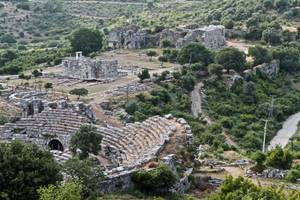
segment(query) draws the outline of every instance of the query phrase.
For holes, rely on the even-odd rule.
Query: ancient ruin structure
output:
[[[261,73],[261,74],[270,78],[277,76],[280,70],[280,61],[278,60],[272,60],[272,61],[268,63],[264,63],[260,65],[256,66],[252,69],[245,70],[243,73],[246,77],[249,76],[251,76],[253,74]]]
[[[169,155],[170,151],[174,153],[170,146],[174,147],[180,140],[180,147],[178,151],[183,147],[192,143],[193,138],[190,127],[184,119],[176,119],[172,115],[160,116],[153,116],[143,122],[130,123],[122,127],[113,127],[104,122],[100,125],[95,124],[95,115],[92,106],[79,102],[73,102],[62,99],[49,101],[46,93],[28,90],[22,92],[18,91],[12,94],[7,97],[10,102],[23,109],[23,117],[13,123],[6,123],[0,127],[0,141],[4,141],[21,140],[27,143],[37,144],[42,149],[50,150],[57,162],[64,162],[72,157],[69,147],[71,138],[79,129],[83,124],[91,124],[97,128],[97,132],[102,135],[101,151],[97,157],[105,170],[106,179],[101,183],[99,183],[99,191],[104,193],[116,191],[123,191],[129,189],[133,183],[131,179],[132,174],[141,169],[158,157],[173,169],[176,170],[176,157]],[[187,185],[187,175],[176,185],[175,190],[184,191]]]
[[[74,112],[74,111],[67,109],[48,109],[31,117],[23,118],[18,121],[14,123],[7,123],[3,126],[0,127],[0,139],[5,140],[13,140],[17,139],[22,140],[28,143],[38,144],[37,145],[44,149],[58,150],[63,151],[69,147],[69,143],[72,135],[79,129],[82,124],[88,122],[87,118]]]
[[[177,28],[174,30],[169,29],[165,29],[157,33],[153,33],[146,29],[141,29],[137,26],[133,26],[124,28],[118,28],[110,32],[108,39],[109,47],[113,49],[121,48],[130,49],[137,49],[155,47],[162,46],[163,41],[168,41],[172,46],[180,48],[181,47],[192,42],[196,42],[200,43],[207,48],[212,49],[216,49],[224,47],[226,45],[225,34],[225,28],[219,24],[218,26],[210,25],[210,26],[199,28],[193,27]]]
[[[147,48],[157,46],[158,42],[158,40],[157,36],[151,34],[149,29],[139,29],[139,27],[135,26],[132,26],[124,28],[119,28],[109,33],[109,47],[113,49],[121,48],[130,49],[136,49]]]
[[[62,62],[62,64],[64,68],[64,76],[72,78],[80,79],[85,80],[97,80],[116,79],[118,76],[118,64],[117,60],[104,60],[92,59],[88,57],[83,56],[81,52],[76,52],[76,57],[71,57],[65,58]]]
[[[189,43],[194,42],[198,42],[200,43],[207,48],[212,49],[217,49],[225,46],[226,45],[225,34],[225,29],[223,26],[219,26],[209,25],[211,26],[196,29],[192,30],[189,30],[185,36],[179,40],[176,44],[177,47],[181,47],[184,46]]]

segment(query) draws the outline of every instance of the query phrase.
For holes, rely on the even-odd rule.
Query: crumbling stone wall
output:
[[[196,42],[200,43],[206,47],[206,48],[215,49],[221,48],[226,45],[225,36],[225,28],[222,26],[217,26],[211,25],[206,27],[190,29],[186,28],[178,28],[175,30],[165,29],[158,33],[152,34],[151,31],[144,29],[140,29],[136,26],[132,26],[127,28],[119,28],[114,30],[110,32],[108,39],[109,43],[109,47],[113,49],[121,48],[130,49],[138,49],[145,48],[162,46],[163,41],[170,41],[171,45],[179,48],[192,42]]]
[[[72,57],[66,58],[62,61],[62,64],[64,68],[64,76],[72,78],[87,80],[109,79],[114,79],[118,77],[118,61],[116,60],[111,61],[109,60],[97,60],[82,56],[81,52],[77,52],[76,57]]]
[[[280,68],[280,61],[278,60],[274,60],[269,63],[264,63],[253,68],[252,70],[250,69],[244,71],[244,76],[251,76],[253,74],[261,73],[261,74],[266,76],[270,78],[272,78],[278,75]]]
[[[158,35],[154,35],[150,33],[151,31],[147,29],[140,29],[139,27],[135,26],[131,26],[129,27],[123,28],[119,28],[114,30],[109,33],[108,42],[109,40],[109,47],[113,49],[121,48],[128,49],[135,49],[148,48],[153,47],[158,45]]]

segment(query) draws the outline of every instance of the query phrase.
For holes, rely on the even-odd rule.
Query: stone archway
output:
[[[52,139],[54,140],[50,140],[50,143],[49,141],[48,145],[51,151],[52,150],[64,151],[64,148],[61,142],[57,139]]]

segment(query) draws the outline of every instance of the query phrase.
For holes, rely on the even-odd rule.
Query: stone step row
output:
[[[103,136],[102,145],[104,149],[108,147],[112,149],[116,152],[114,156],[119,163],[120,164],[124,163],[129,164],[146,157],[159,150],[160,146],[172,132],[176,130],[176,127],[168,120],[162,117],[156,116],[151,118],[150,118],[141,123],[128,124],[125,128],[119,129],[112,127],[103,127],[99,128],[99,133]]]

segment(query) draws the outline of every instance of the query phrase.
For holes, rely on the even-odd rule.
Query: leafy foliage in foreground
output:
[[[58,164],[54,161],[53,157],[50,152],[46,152],[41,150],[35,145],[29,145],[18,142],[12,142],[11,144],[7,144],[1,143],[0,146],[0,199],[8,199],[31,200],[37,199],[37,190],[41,187],[46,186],[49,184],[55,184],[61,179],[59,172],[60,168]]]
[[[134,182],[138,188],[149,193],[154,193],[159,191],[162,192],[167,192],[175,183],[177,179],[176,176],[167,166],[163,165],[160,165],[153,169],[144,170],[136,172],[132,177]]]
[[[82,198],[81,194],[83,189],[81,184],[77,182],[65,182],[65,183],[59,186],[49,185],[51,186],[41,188],[38,192],[39,194],[39,200],[81,200]]]
[[[259,187],[255,185],[249,180],[245,179],[241,177],[235,179],[232,177],[227,177],[217,193],[208,199],[211,200],[256,200],[261,199],[280,200],[284,200],[286,199],[284,195],[280,190],[276,190],[272,188],[266,187]]]

